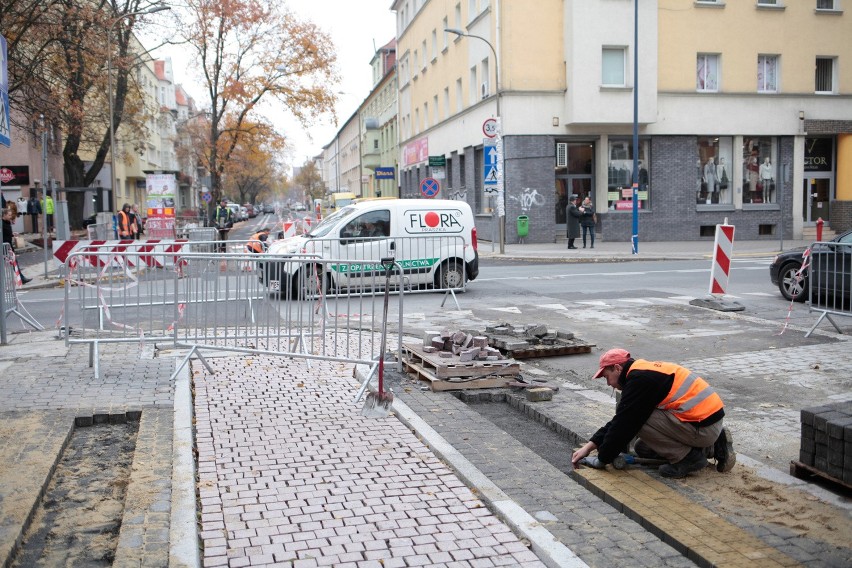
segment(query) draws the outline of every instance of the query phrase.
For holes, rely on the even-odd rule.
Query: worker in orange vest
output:
[[[265,252],[267,245],[266,243],[270,230],[269,228],[265,228],[251,236],[246,246],[248,252],[258,253],[259,254]]]
[[[137,231],[133,214],[131,212],[131,207],[129,203],[124,203],[121,210],[118,214],[118,235],[120,239],[134,239]]]
[[[572,463],[603,469],[624,451],[634,437],[639,436],[633,451],[641,458],[661,459],[670,462],[660,465],[659,472],[662,477],[680,478],[703,469],[708,465],[707,458],[714,458],[718,472],[728,472],[734,465],[736,460],[730,432],[723,426],[724,406],[720,397],[705,380],[686,368],[673,363],[635,359],[625,349],[611,349],[600,356],[599,369],[593,378],[604,377],[608,385],[622,393],[614,418],[593,435],[590,441],[572,454]],[[598,456],[588,457],[595,448]]]

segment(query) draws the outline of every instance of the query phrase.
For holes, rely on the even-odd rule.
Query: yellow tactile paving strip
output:
[[[704,507],[691,501],[676,491],[639,470],[611,470],[602,471],[586,468],[575,471],[575,479],[612,506],[636,521],[700,566],[749,567],[792,567],[800,564]]]

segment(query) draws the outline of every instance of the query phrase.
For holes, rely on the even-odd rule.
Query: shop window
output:
[[[696,205],[729,205],[733,203],[732,172],[731,168],[733,143],[731,137],[714,137],[698,137],[697,141],[696,180]]]
[[[777,203],[777,139],[772,137],[744,137],[742,153],[743,163],[743,202],[755,204]]]
[[[632,210],[633,150],[632,140],[610,139],[608,150],[608,181],[607,208],[611,211],[622,211]],[[639,209],[648,209],[650,194],[650,173],[648,169],[650,162],[650,144],[648,140],[640,140],[638,156],[638,191]]]

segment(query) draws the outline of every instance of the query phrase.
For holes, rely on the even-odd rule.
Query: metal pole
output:
[[[44,265],[44,274],[45,280],[48,276],[48,262],[49,258],[48,251],[48,240],[49,236],[47,230],[48,217],[47,208],[48,189],[49,187],[48,176],[47,153],[47,132],[43,113],[40,117],[40,126],[42,130],[42,172],[43,196],[42,200],[43,206],[43,218],[42,229],[43,243]]]
[[[633,108],[633,169],[632,192],[632,254],[638,254],[639,232],[638,206],[639,182],[638,159],[639,148],[638,129],[638,0],[634,0],[634,67]]]
[[[114,110],[112,80],[111,52],[113,27],[124,17],[115,19],[108,28],[107,57],[108,91],[109,124],[110,146],[110,175],[111,177],[109,186],[113,193],[113,198],[118,204],[118,198],[116,184],[115,155],[115,139],[114,116]]]

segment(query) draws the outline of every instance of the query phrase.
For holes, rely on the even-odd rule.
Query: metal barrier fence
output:
[[[321,285],[310,294],[269,290],[259,276],[260,255],[249,253],[163,253],[156,265],[166,270],[145,270],[147,252],[111,249],[74,252],[68,258],[64,313],[67,344],[89,344],[91,365],[99,377],[99,345],[104,343],[158,341],[190,349],[181,366],[195,353],[209,369],[202,353],[206,350],[259,353],[370,364],[375,371],[381,330],[383,277],[375,276],[371,294],[328,296],[316,274],[330,270],[330,266],[352,264],[345,260],[295,256],[286,261],[294,268],[296,290],[308,290],[318,281]],[[402,295],[400,293],[397,349],[401,348]]]
[[[2,265],[0,269],[0,307],[0,344],[7,344],[7,334],[6,320],[10,315],[14,314],[23,322],[38,330],[44,330],[43,326],[30,315],[17,296],[18,279],[16,258],[14,252],[8,243],[3,243],[0,250]]]
[[[466,244],[462,236],[437,236],[393,237],[314,238],[293,242],[286,254],[299,254],[314,255],[319,258],[333,258],[343,260],[341,264],[323,263],[324,269],[319,277],[328,294],[349,296],[362,293],[369,293],[373,290],[377,274],[382,273],[381,258],[393,257],[402,272],[394,274],[391,283],[394,289],[404,289],[406,293],[429,292],[445,292],[447,296],[452,296],[458,308],[455,292],[465,292],[467,280],[478,272],[478,258],[472,246]],[[292,288],[293,271],[286,261],[272,261],[278,255],[269,255],[261,269],[264,280],[269,286],[282,289]]]
[[[816,242],[810,247],[806,256],[807,268],[806,274],[809,302],[809,311],[821,313],[818,320],[808,332],[806,338],[813,332],[824,319],[828,320],[838,332],[843,332],[832,316],[852,316],[852,243],[830,242]]]

